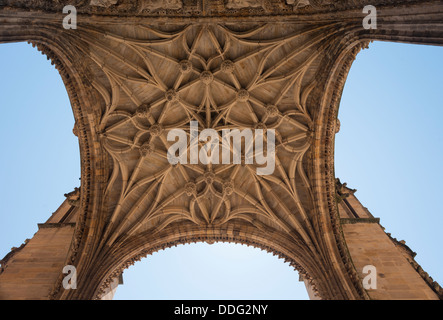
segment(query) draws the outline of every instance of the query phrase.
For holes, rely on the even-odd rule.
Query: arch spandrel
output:
[[[202,7],[151,11],[133,7],[125,1],[107,6],[92,6],[79,0],[79,27],[75,30],[65,30],[61,27],[63,3],[54,4],[49,1],[17,1],[0,8],[0,16],[6,23],[0,27],[0,42],[31,41],[52,59],[61,71],[73,106],[82,153],[82,180],[81,197],[82,209],[68,262],[78,266],[80,283],[91,282],[86,291],[60,292],[61,280],[54,287],[51,298],[93,298],[123,265],[149,251],[167,244],[168,240],[188,242],[196,239],[188,234],[180,240],[183,230],[190,230],[206,241],[218,241],[214,234],[219,233],[220,241],[256,242],[256,246],[279,252],[299,266],[309,277],[317,279],[316,287],[324,299],[368,299],[351,262],[341,232],[335,205],[335,177],[333,171],[333,148],[337,110],[347,73],[356,54],[370,39],[432,44],[443,43],[440,24],[427,23],[440,19],[441,4],[431,0],[426,8],[406,1],[378,1],[384,11],[377,30],[363,30],[360,8],[345,1],[334,5],[327,1],[309,1],[308,5],[300,7],[289,1],[276,1],[277,6],[232,8],[227,11],[220,5],[211,8],[205,0]],[[256,175],[256,166],[245,163],[238,165],[170,165],[166,159],[167,131],[173,128],[186,129],[192,119],[199,122],[200,128],[227,129],[275,129],[277,133],[276,164],[274,174],[267,176]],[[230,227],[244,233],[242,238],[222,238]],[[424,13],[411,18],[405,7],[395,8],[400,3]],[[148,244],[156,239],[166,242],[155,247]],[[427,28],[407,28],[410,23]],[[153,17],[147,23],[139,17]],[[285,246],[280,251],[282,238]]]

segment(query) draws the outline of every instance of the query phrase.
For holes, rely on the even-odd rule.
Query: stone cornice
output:
[[[179,18],[192,17],[196,18],[207,17],[251,17],[309,15],[318,14],[329,14],[333,12],[353,10],[361,10],[365,5],[386,6],[402,5],[406,3],[410,5],[428,3],[435,3],[439,1],[395,0],[344,0],[340,1],[324,0],[171,0],[167,1],[159,0],[4,0],[0,6],[0,10],[38,11],[44,13],[61,13],[64,6],[69,5],[75,6],[79,14],[99,16],[137,17],[172,17]]]
[[[71,227],[75,227],[76,225],[76,223],[41,223],[43,224],[38,224],[38,228],[40,229],[55,228],[60,228],[68,226]]]
[[[380,222],[380,218],[340,218],[341,224],[350,224],[367,223],[374,223],[378,224]]]

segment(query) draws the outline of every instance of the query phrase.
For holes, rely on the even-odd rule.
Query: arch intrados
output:
[[[229,243],[240,244],[253,247],[274,255],[286,262],[308,281],[318,296],[327,295],[327,289],[320,280],[324,280],[314,261],[309,261],[310,265],[306,263],[307,259],[303,259],[290,249],[288,245],[291,240],[280,234],[273,234],[270,236],[266,231],[260,232],[253,230],[251,232],[237,231],[233,231],[233,225],[229,224],[221,228],[212,228],[204,230],[200,228],[189,225],[172,226],[155,235],[155,237],[151,237],[147,234],[142,235],[114,254],[107,265],[102,265],[96,272],[101,275],[99,284],[94,291],[93,299],[99,299],[115,278],[119,276],[123,271],[131,266],[136,262],[157,252],[181,245],[196,243]]]

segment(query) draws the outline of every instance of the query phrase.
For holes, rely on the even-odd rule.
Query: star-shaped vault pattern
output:
[[[307,107],[307,100],[315,84],[315,73],[321,47],[326,46],[336,31],[332,25],[310,26],[298,25],[289,27],[264,24],[259,25],[203,24],[158,26],[138,25],[124,31],[114,30],[111,25],[106,31],[92,26],[79,28],[76,41],[84,42],[90,50],[85,52],[92,60],[91,68],[95,76],[92,85],[100,95],[102,103],[102,114],[99,126],[102,143],[112,160],[113,166],[105,196],[111,205],[104,239],[110,243],[123,240],[142,232],[158,232],[170,225],[186,221],[204,227],[221,225],[238,218],[262,230],[280,230],[312,248],[316,247],[311,208],[305,204],[312,202],[312,193],[304,163],[313,140],[313,120]],[[173,129],[183,129],[189,135],[190,121],[198,121],[199,130],[214,129],[221,137],[223,129],[250,129],[275,130],[275,169],[273,175],[257,175],[257,163],[250,163],[243,154],[241,164],[170,164],[167,159],[167,151],[174,142],[167,141],[167,133]]]

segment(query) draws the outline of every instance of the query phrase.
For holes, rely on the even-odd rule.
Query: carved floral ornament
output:
[[[179,9],[183,7],[183,0],[142,0],[142,2],[147,8],[158,9],[156,8],[175,9]],[[254,7],[263,6],[265,0],[226,0],[226,8],[235,8]],[[305,0],[286,0],[287,5],[294,5],[298,7],[302,7],[308,5],[318,5],[325,1]],[[97,6],[108,7],[112,5],[116,5],[120,0],[91,0],[90,3],[91,6]]]
[[[180,0],[142,0],[141,5],[143,9],[147,9],[154,10],[163,8],[164,9],[171,9],[175,10],[180,9],[183,7],[183,2]],[[105,7],[105,8],[118,4],[119,0],[91,0],[89,5],[94,6]]]
[[[77,14],[97,14],[105,16],[125,16],[133,18],[139,16],[162,17],[160,16],[183,17],[222,16],[231,16],[235,17],[247,15],[260,16],[279,15],[286,16],[296,14],[305,11],[310,12],[320,10],[333,11],[337,9],[345,9],[351,5],[355,5],[352,0],[347,0],[336,2],[329,0],[189,0],[185,1],[179,0],[59,0],[55,1],[45,0],[3,0],[2,7],[9,9],[30,9],[43,10],[54,13],[61,13],[66,5],[73,5],[77,10]]]
[[[106,8],[111,6],[117,4],[118,0],[91,0],[90,3],[91,6],[105,7]]]
[[[183,0],[141,0],[141,10],[147,9],[151,11],[162,9],[166,9],[177,10],[183,8]],[[256,8],[265,7],[265,2],[270,0],[228,0],[224,1],[226,9]],[[323,0],[285,0],[286,4],[293,6],[296,8],[301,8],[310,5],[314,7],[318,7],[328,2]],[[89,5],[94,6],[107,8],[115,5],[123,1],[115,0],[91,0]]]

